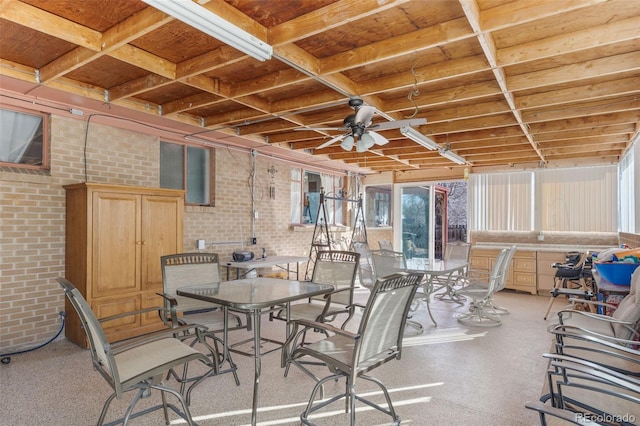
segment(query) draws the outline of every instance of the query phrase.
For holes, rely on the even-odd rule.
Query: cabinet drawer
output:
[[[517,286],[531,286],[535,287],[536,283],[536,275],[532,273],[514,271],[513,276],[513,284]]]
[[[489,268],[489,258],[487,257],[472,257],[470,262],[472,270],[473,269],[484,270],[488,270]]]
[[[513,267],[514,271],[535,272],[536,270],[536,260],[528,258],[513,258]]]

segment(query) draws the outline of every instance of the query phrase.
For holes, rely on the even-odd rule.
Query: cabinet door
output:
[[[140,196],[129,194],[94,192],[92,198],[92,243],[91,270],[92,284],[89,289],[92,293],[92,298],[120,295],[140,290],[139,270],[140,246]]]
[[[162,275],[160,263],[160,256],[182,252],[182,241],[183,201],[181,197],[163,196],[142,196],[142,203],[142,273],[141,278],[142,290],[149,290],[162,291]]]

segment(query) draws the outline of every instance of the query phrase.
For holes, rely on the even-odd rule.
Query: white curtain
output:
[[[471,230],[482,231],[529,231],[533,229],[534,222],[533,189],[533,172],[513,172],[511,173],[477,174],[471,174],[469,182],[469,209],[470,215],[469,222]]]
[[[618,201],[617,168],[613,166],[588,167],[565,169],[545,169],[536,171],[536,180],[538,187],[538,210],[540,217],[540,230],[545,231],[576,232],[617,232],[617,211]]]
[[[638,193],[640,190],[640,183],[636,186],[637,182],[640,182],[640,173],[635,170],[636,166],[640,168],[640,160],[638,163],[634,157],[640,157],[640,151],[634,144],[621,161],[618,167],[618,181],[619,185],[618,194],[619,198],[618,227],[619,232],[635,233],[640,230],[638,226],[639,222],[636,217],[640,212],[636,205],[638,202]]]

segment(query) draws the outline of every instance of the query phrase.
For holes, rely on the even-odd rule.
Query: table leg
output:
[[[431,295],[433,291],[433,285],[432,276],[424,277],[424,282],[423,289],[425,296],[425,301],[427,306],[428,314],[435,327],[437,327],[437,323],[432,314],[430,307],[430,301]]]
[[[251,425],[255,426],[257,419],[258,395],[261,372],[261,361],[260,348],[261,340],[260,336],[261,330],[261,316],[259,310],[252,311],[254,334],[254,357],[255,365],[254,388],[253,393],[252,416]]]
[[[464,304],[466,298],[456,293],[454,287],[455,281],[452,276],[460,271],[458,270],[450,272],[447,276],[446,284],[439,288],[445,288],[445,292],[442,294],[438,294],[433,297],[435,297],[442,301],[450,302],[454,302],[460,304]],[[433,275],[436,277],[436,274]]]

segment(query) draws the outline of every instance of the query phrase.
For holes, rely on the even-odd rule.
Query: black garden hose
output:
[[[61,333],[64,328],[65,322],[66,313],[63,311],[59,313],[61,320],[61,324],[60,328],[56,334],[52,338],[45,342],[39,345],[32,348],[27,349],[13,352],[4,354],[0,354],[0,363],[5,364],[9,364],[11,360],[11,356],[29,352],[43,347],[48,344],[55,340]]]

